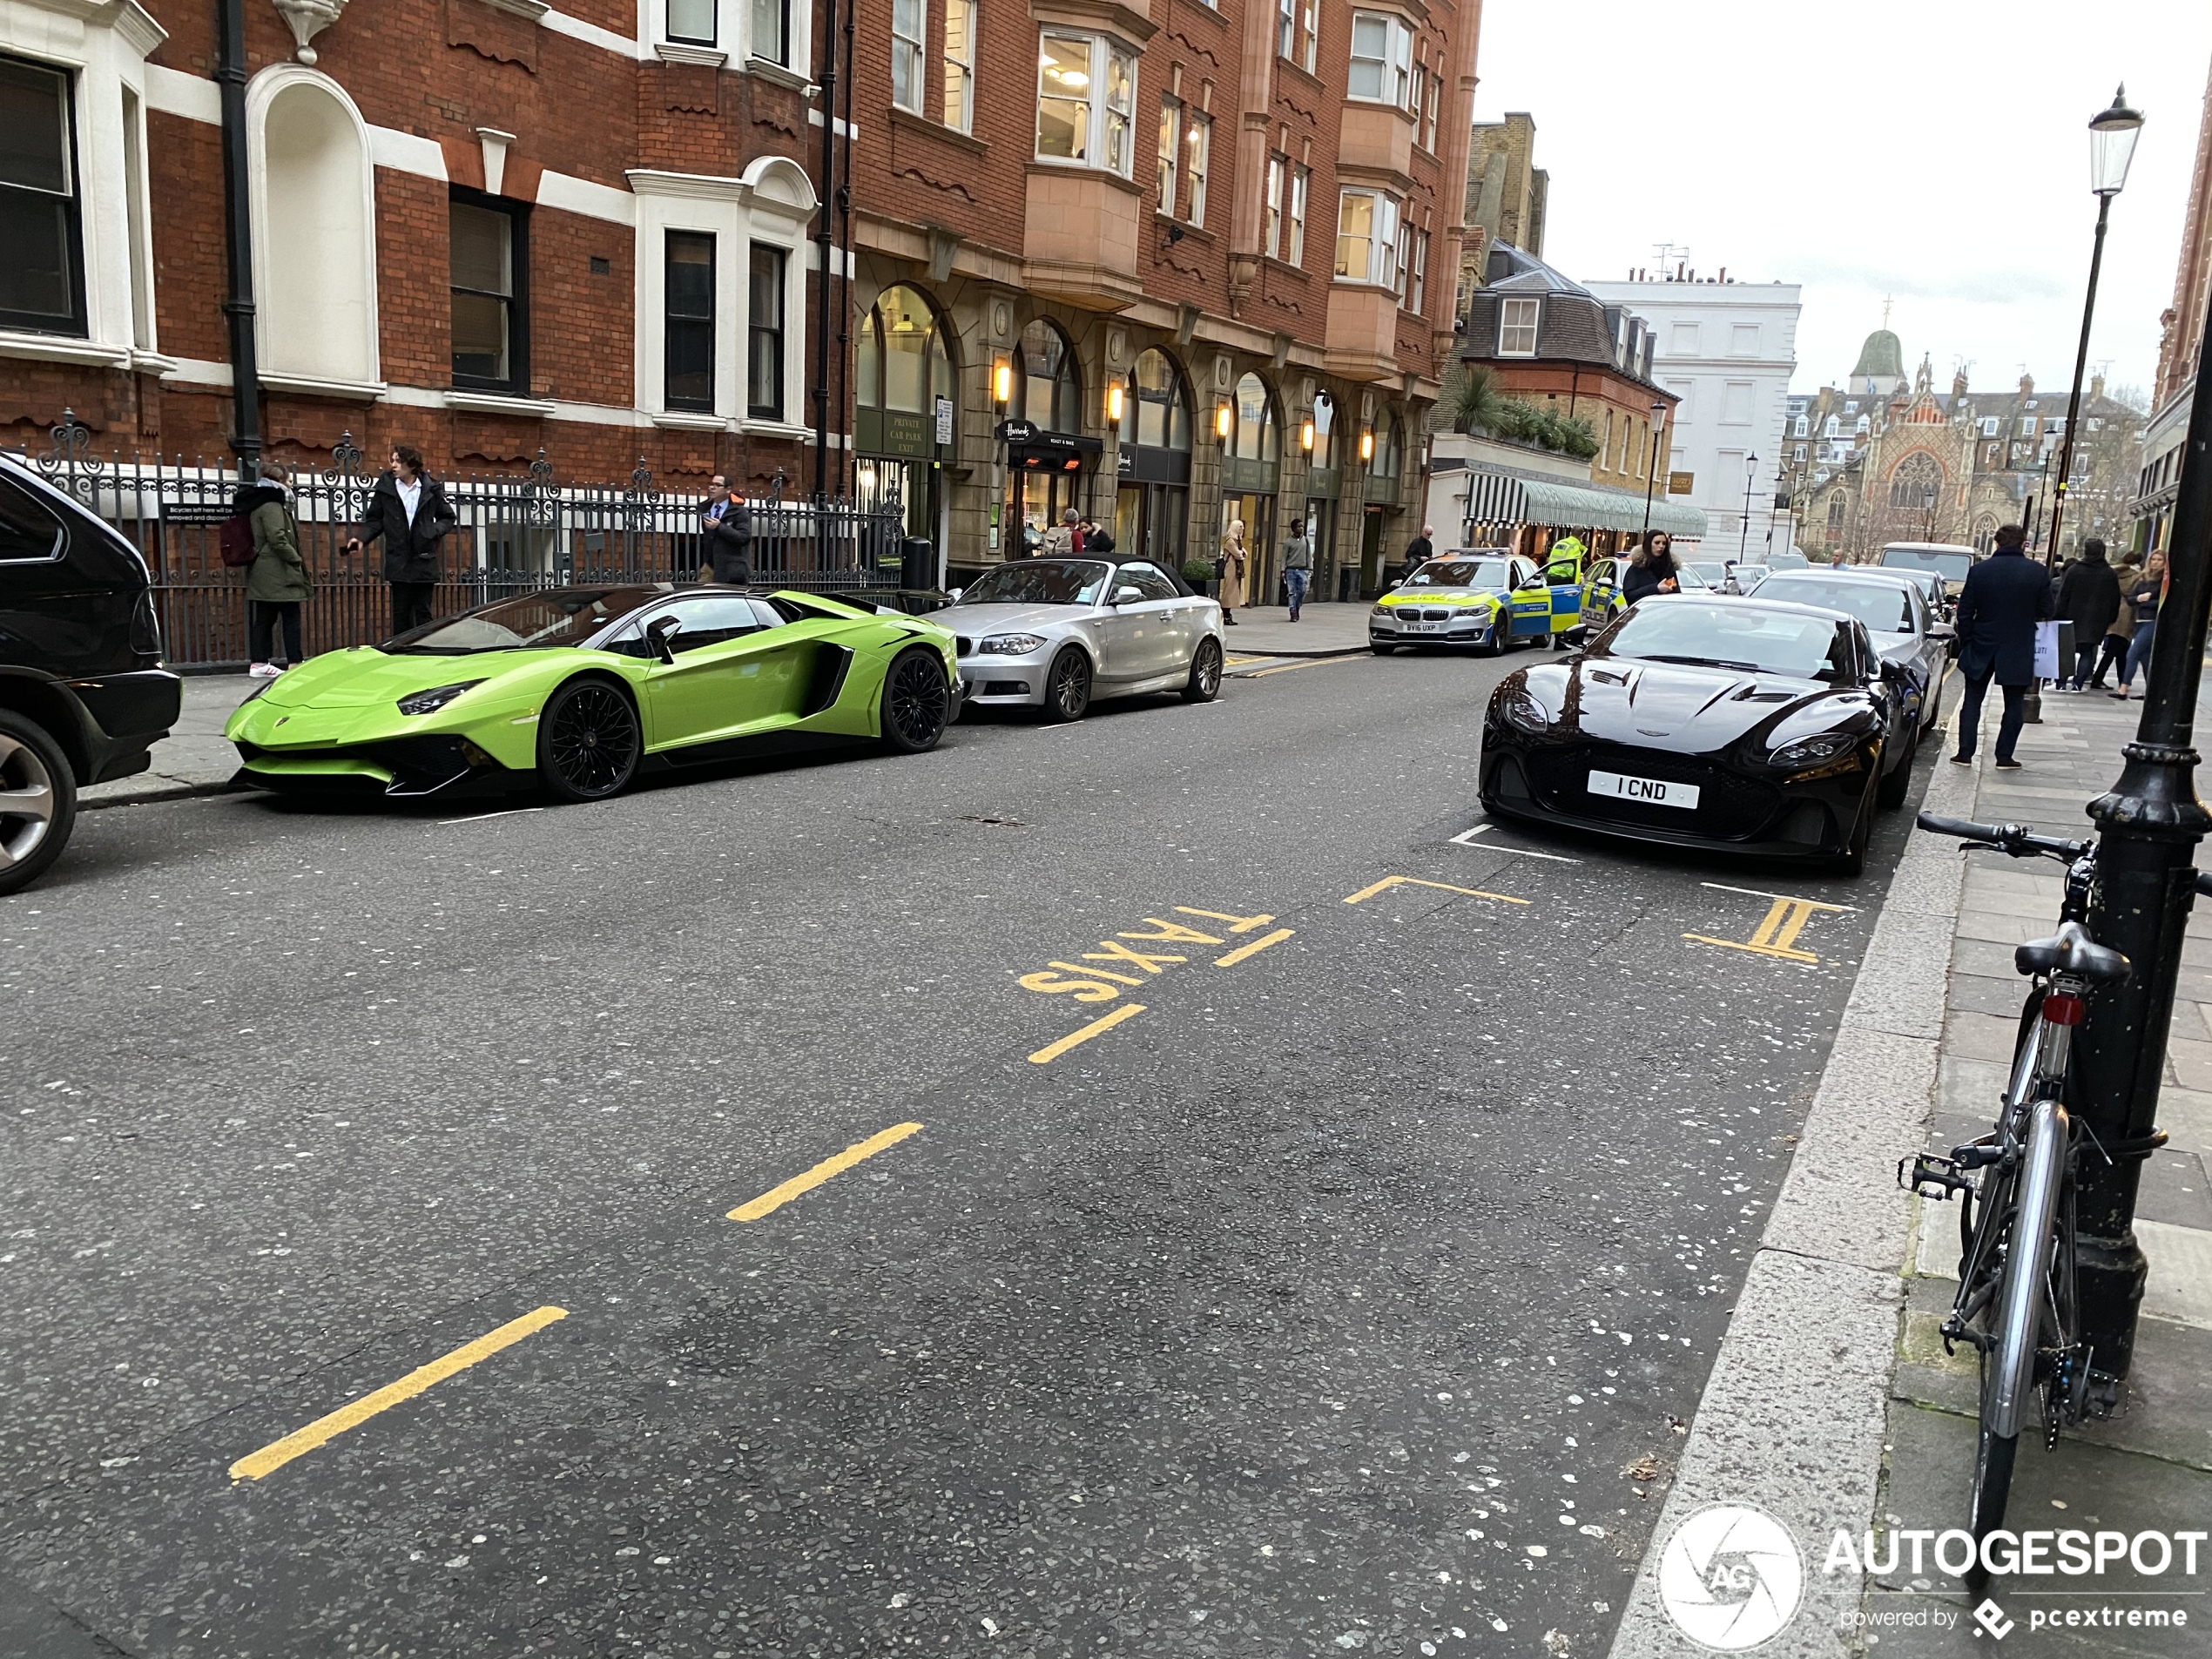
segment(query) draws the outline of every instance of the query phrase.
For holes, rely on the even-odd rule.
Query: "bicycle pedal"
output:
[[[1956,1159],[1923,1153],[1908,1159],[1898,1160],[1898,1185],[1918,1196],[1946,1202],[1953,1193],[1973,1191],[1975,1183],[1958,1174]]]

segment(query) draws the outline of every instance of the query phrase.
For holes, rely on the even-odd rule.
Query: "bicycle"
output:
[[[2015,968],[2031,980],[2000,1115],[1993,1130],[1945,1157],[1925,1153],[1898,1162],[1898,1184],[1925,1198],[1961,1200],[1959,1286],[1952,1312],[1939,1329],[1948,1354],[1961,1342],[1977,1350],[1980,1372],[1979,1423],[1969,1522],[1978,1554],[1967,1581],[1976,1586],[1987,1576],[1980,1559],[1981,1542],[2003,1522],[2020,1433],[2039,1386],[2046,1450],[2054,1449],[2061,1427],[2078,1424],[2091,1407],[2107,1416],[2117,1399],[2117,1379],[2094,1370],[2093,1353],[2082,1338],[2074,1273],[2074,1177],[2085,1143],[2110,1159],[2087,1127],[2069,1116],[2066,1103],[2072,1035],[2100,990],[2125,981],[2133,970],[2126,956],[2092,940],[2087,927],[2097,865],[2094,844],[2038,835],[2027,826],[1980,824],[1922,813],[1920,827],[2015,858],[2052,858],[2068,866],[2058,932],[2016,948]]]

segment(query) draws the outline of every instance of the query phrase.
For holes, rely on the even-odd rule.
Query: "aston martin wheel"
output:
[[[1092,675],[1089,658],[1079,646],[1065,646],[1052,661],[1047,674],[1042,717],[1048,722],[1062,723],[1080,720],[1087,711],[1091,698]]]
[[[539,775],[557,799],[571,803],[609,799],[630,785],[641,759],[642,736],[637,711],[625,692],[610,681],[586,676],[563,684],[548,699],[540,718],[537,748]]]
[[[1201,640],[1193,658],[1189,678],[1181,694],[1185,700],[1195,703],[1211,702],[1217,697],[1223,676],[1224,658],[1219,643],[1210,637]]]
[[[882,690],[880,713],[880,738],[885,747],[895,753],[919,753],[935,747],[945,732],[950,708],[950,691],[940,656],[918,645],[901,653],[893,663]]]
[[[1878,786],[1878,803],[1883,810],[1895,810],[1904,805],[1909,792],[1920,735],[1917,727],[1907,738],[1905,750],[1893,770],[1881,779]]]
[[[1854,879],[1863,873],[1872,828],[1878,784],[1868,787],[1862,798],[1862,803],[1845,848],[1835,860],[1836,873]]]
[[[0,708],[0,894],[17,891],[37,879],[58,858],[71,833],[77,810],[75,779],[65,756],[44,728],[23,716]]]

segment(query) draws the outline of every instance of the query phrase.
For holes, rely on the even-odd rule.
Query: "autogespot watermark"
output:
[[[2001,1642],[2020,1631],[2185,1630],[2209,1617],[2201,1607],[2200,1549],[2212,1532],[2056,1529],[1994,1530],[1979,1544],[1966,1529],[1905,1528],[1856,1534],[1834,1530],[1821,1567],[1822,1578],[1903,1578],[1917,1594],[1938,1593],[1936,1577],[1960,1582],[1977,1570],[2000,1580],[2016,1604],[2011,1612],[1993,1594],[1969,1609],[1951,1602],[1853,1602],[1835,1615],[1839,1629],[1875,1639],[1914,1629],[1950,1631],[1970,1619],[1974,1635]],[[1661,1551],[1656,1571],[1658,1599],[1676,1629],[1696,1645],[1716,1652],[1743,1652],[1762,1646],[1791,1625],[1805,1597],[1805,1557],[1787,1526],[1753,1505],[1713,1504],[1695,1511],[1676,1526]],[[2057,1588],[2066,1579],[2098,1581],[2108,1574],[2129,1574],[2136,1582],[2111,1591]]]

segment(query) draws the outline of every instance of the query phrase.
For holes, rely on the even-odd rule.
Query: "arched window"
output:
[[[1191,445],[1190,401],[1183,376],[1173,359],[1156,347],[1141,354],[1131,374],[1120,428],[1120,441],[1123,444],[1187,452]]]
[[[1839,494],[1830,496],[1826,510],[1826,522],[1832,528],[1839,528],[1843,523],[1845,512],[1845,502],[1844,497]]]
[[[885,290],[862,320],[856,360],[856,401],[863,408],[910,414],[933,414],[934,397],[955,398],[956,374],[948,341],[934,306],[915,289],[900,284]]]
[[[255,165],[254,237],[260,280],[257,315],[260,368],[273,379],[368,386],[380,381],[376,305],[374,176],[365,126],[357,110],[334,81],[297,64],[282,64],[261,72],[249,91],[249,137]]]
[[[1317,394],[1311,418],[1313,429],[1313,442],[1310,464],[1315,469],[1332,470],[1338,466],[1337,408],[1332,396],[1325,391]]]
[[[1908,456],[1891,475],[1890,503],[1892,508],[1919,511],[1929,511],[1936,506],[1944,479],[1940,464],[1932,456],[1923,452]]]
[[[1234,406],[1235,421],[1228,453],[1234,460],[1257,462],[1271,467],[1278,464],[1280,456],[1280,430],[1273,397],[1265,382],[1256,374],[1246,374],[1237,384]]]
[[[1015,358],[1018,376],[1012,414],[1045,430],[1079,434],[1082,425],[1081,380],[1074,350],[1065,334],[1051,321],[1040,318],[1030,320],[1023,328]]]

